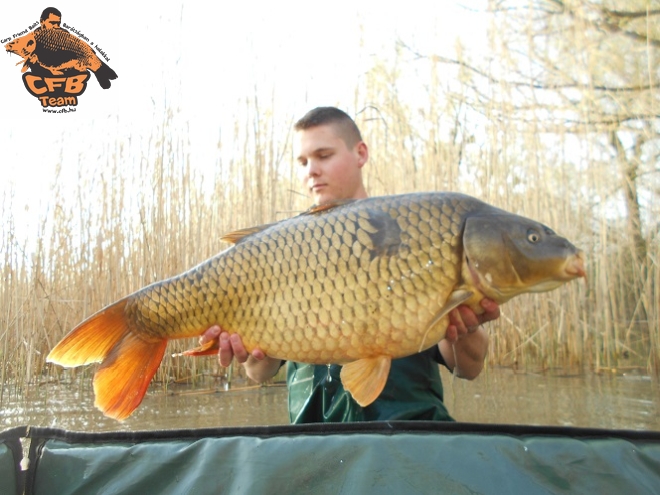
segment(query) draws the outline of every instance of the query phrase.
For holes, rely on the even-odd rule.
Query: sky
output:
[[[187,2],[170,0],[161,2],[114,2],[109,10],[89,1],[60,1],[55,4],[17,2],[0,18],[0,38],[5,42],[38,21],[43,8],[52,4],[62,12],[62,22],[100,47],[109,59],[107,63],[119,76],[106,91],[92,77],[73,114],[44,114],[39,103],[23,86],[18,55],[6,53],[0,64],[0,93],[4,96],[0,123],[0,202],[11,190],[14,215],[20,215],[19,223],[28,224],[49,205],[49,192],[59,165],[59,180],[74,180],[81,161],[92,166],[104,161],[109,150],[118,142],[133,156],[142,153],[156,125],[161,122],[166,108],[173,112],[173,127],[189,136],[192,160],[201,167],[215,165],[219,130],[230,129],[235,121],[240,121],[241,102],[254,94],[267,99],[273,110],[272,118],[290,126],[291,119],[318,105],[338,105],[351,113],[356,83],[377,57],[387,56],[397,38],[423,52],[452,56],[457,36],[473,46],[485,43],[485,22],[482,17],[454,1],[432,2],[413,0],[389,6],[381,1],[338,1],[323,3],[303,1]],[[470,1],[470,9],[482,7],[485,2]]]

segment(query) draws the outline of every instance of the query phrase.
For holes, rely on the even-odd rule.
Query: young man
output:
[[[499,305],[485,298],[481,303],[485,312],[478,316],[469,308],[462,306],[450,312],[450,324],[444,339],[437,345],[421,353],[392,361],[391,371],[385,388],[377,400],[366,408],[360,407],[343,388],[339,375],[341,365],[315,365],[287,362],[287,383],[289,390],[289,410],[291,423],[364,421],[379,420],[452,420],[443,403],[443,391],[437,363],[445,365],[459,377],[473,379],[481,372],[488,345],[488,334],[478,325],[499,317]],[[296,133],[295,146],[301,182],[317,204],[346,199],[360,199],[368,197],[362,179],[362,169],[369,159],[368,149],[354,121],[344,112],[333,107],[318,107],[309,112],[295,124]],[[244,365],[248,376],[259,383],[275,376],[283,361],[267,357],[259,348],[248,354],[238,334],[231,335],[214,325],[201,337],[201,343],[218,337],[220,346],[219,361],[222,366],[228,366],[234,357]]]
[[[47,29],[61,29],[61,18],[62,14],[59,10],[53,7],[48,7],[43,10],[40,19],[40,28]]]

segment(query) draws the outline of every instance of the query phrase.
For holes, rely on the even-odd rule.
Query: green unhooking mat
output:
[[[399,494],[427,493],[478,494],[623,493],[627,495],[660,493],[660,432],[620,431],[569,428],[471,424],[466,423],[386,422],[166,431],[101,433],[89,434],[38,428],[26,429],[31,442],[29,468],[25,474],[25,494],[169,494],[242,493],[267,494],[306,493],[323,494],[358,493]],[[16,451],[6,446],[11,436],[0,432],[0,493],[15,493],[22,478],[11,471],[17,467]]]
[[[20,462],[23,456],[21,443],[20,439],[26,436],[27,429],[24,427],[20,427],[0,432],[0,494],[15,495],[22,493],[22,478]]]

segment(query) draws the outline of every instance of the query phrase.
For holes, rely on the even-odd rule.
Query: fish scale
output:
[[[100,67],[101,63],[91,47],[86,43],[62,29],[40,29],[35,31],[35,38],[37,42],[42,44],[46,49],[55,52],[67,50],[71,52],[84,64],[89,66],[91,70],[95,71]]]
[[[415,193],[324,205],[278,223],[234,232],[224,237],[235,245],[181,275],[151,285],[113,304],[81,323],[52,350],[47,360],[66,366],[102,362],[94,377],[97,407],[118,420],[127,417],[139,404],[164,354],[166,340],[197,336],[215,323],[228,332],[239,334],[248,352],[260,347],[269,357],[317,364],[342,363],[342,384],[362,406],[374,401],[385,384],[391,360],[418,352],[435,344],[444,337],[451,309],[462,303],[481,313],[479,302],[485,295],[501,303],[522,292],[548,290],[585,273],[582,253],[545,226],[494,207],[469,196],[455,193]],[[199,355],[217,351],[217,340],[190,352]],[[545,241],[538,246],[529,246],[529,228]],[[521,281],[519,273],[528,273],[528,279]]]
[[[219,321],[227,331],[239,333],[249,350],[258,346],[269,356],[313,363],[345,362],[358,356],[387,354],[397,358],[419,349],[420,341],[409,342],[410,336],[417,334],[441,307],[460,275],[457,249],[446,249],[461,229],[451,229],[446,212],[455,212],[457,200],[443,201],[432,210],[429,199],[413,202],[411,197],[401,197],[397,202],[377,200],[365,211],[358,205],[347,205],[323,215],[302,215],[243,239],[236,246],[179,277],[167,280],[138,292],[127,306],[127,314],[148,334],[164,334],[174,338],[198,335],[200,328]],[[327,331],[329,327],[341,329],[361,342],[358,348],[345,338],[331,349],[312,346],[296,353],[290,341],[279,337],[301,314],[300,304],[292,289],[309,299],[304,339],[327,339],[339,333]],[[398,242],[396,254],[379,256],[373,253],[387,246],[378,246],[375,236],[397,226],[400,231],[389,244]],[[170,298],[154,300],[156,295],[176,292],[178,287],[183,300],[190,301],[190,312],[182,312],[180,306],[164,312],[158,308],[170,306]],[[427,226],[430,218],[436,218],[442,227],[433,246],[429,228],[417,228],[421,224]],[[394,221],[388,227],[379,229],[373,220],[383,215]],[[302,239],[298,237],[299,252],[292,250],[291,243],[299,232],[308,234]],[[260,289],[250,282],[254,278],[268,280],[269,285]],[[440,341],[444,329],[439,328],[429,339]],[[387,339],[375,339],[377,335],[388,335]],[[181,321],[172,316],[183,314]]]

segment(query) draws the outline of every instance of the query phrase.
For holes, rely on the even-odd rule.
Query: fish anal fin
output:
[[[94,377],[93,384],[95,395],[95,406],[107,416],[121,421],[127,418],[138,406],[145,396],[147,389],[161,362],[167,345],[166,339],[157,342],[145,340],[129,332],[111,351],[96,372]]]
[[[194,348],[184,351],[177,355],[187,356],[191,356],[195,357],[216,354],[218,353],[219,347],[218,339],[214,339],[209,341]]]
[[[102,361],[125,335],[128,331],[128,323],[125,313],[127,299],[123,299],[98,312],[81,323],[62,339],[50,352],[47,357],[47,362],[58,364],[65,367],[74,367]]]
[[[340,375],[343,386],[360,406],[365,407],[372,403],[380,394],[384,388],[388,377],[391,366],[391,357],[387,356],[378,356],[371,358],[365,358],[354,361],[343,366]]]
[[[447,316],[450,311],[470,299],[475,294],[471,291],[460,289],[452,292],[443,306],[433,318],[427,327],[420,345],[419,352],[421,352],[432,345],[436,343],[444,337],[443,335],[436,339],[434,338],[432,342],[427,342],[427,338],[430,332],[443,318]]]

